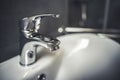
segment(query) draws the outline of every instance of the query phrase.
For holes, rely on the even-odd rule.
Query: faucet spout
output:
[[[37,47],[39,47],[40,46],[45,48],[49,50],[50,52],[58,50],[59,48],[60,41],[56,39],[50,39],[50,41],[31,41],[26,43],[23,48],[21,53],[20,60],[20,64],[26,66],[30,65],[34,63],[35,63],[36,59],[37,51]]]
[[[40,28],[41,19],[45,17],[50,17],[48,16],[52,17],[57,18],[60,16],[57,14],[41,14],[43,15],[38,15],[30,17],[23,18],[21,23],[20,30],[20,34],[21,32],[20,37],[20,52],[21,50],[20,55],[21,53],[20,58],[20,64],[22,65],[26,65],[24,66],[32,64],[36,61],[36,56],[37,52],[36,50],[38,46],[41,46],[46,48],[50,50],[51,51],[55,51],[59,49],[59,47],[60,41],[54,38],[44,36],[40,34],[39,33],[38,31]]]

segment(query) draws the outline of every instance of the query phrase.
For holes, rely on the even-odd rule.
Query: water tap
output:
[[[60,16],[57,14],[43,14],[41,15],[37,15],[30,17],[26,17],[21,20],[20,27],[20,64],[23,65],[27,66],[31,64],[35,63],[36,59],[37,51],[36,52],[37,47],[41,46],[46,48],[50,50],[51,51],[55,51],[59,49],[59,47],[60,41],[58,39],[44,36],[39,33],[39,31],[41,23],[42,18],[49,17],[57,18]]]

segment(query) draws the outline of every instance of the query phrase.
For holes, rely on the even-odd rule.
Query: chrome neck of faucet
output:
[[[49,37],[44,36],[40,34],[39,33],[40,25],[42,18],[47,17],[51,17],[58,18],[59,16],[60,15],[52,14],[45,14],[41,15],[38,15],[30,17],[23,18],[20,25],[20,55],[21,53],[20,58],[20,64],[22,65],[26,65],[24,66],[29,65],[35,63],[36,59],[37,51],[36,52],[37,47],[41,46],[46,48],[50,50],[50,51],[54,51],[58,49],[59,49],[59,47],[60,41],[56,39]]]

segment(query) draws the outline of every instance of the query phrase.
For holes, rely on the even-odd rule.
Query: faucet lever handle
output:
[[[25,37],[28,38],[34,37],[33,36],[33,34],[38,33],[38,31],[40,28],[40,26],[42,18],[47,17],[59,18],[59,14],[44,14],[40,15],[36,15],[31,17],[26,17],[22,19],[22,32],[23,32]]]

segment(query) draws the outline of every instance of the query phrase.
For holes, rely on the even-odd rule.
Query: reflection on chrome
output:
[[[19,35],[21,35],[20,40],[20,53],[21,51],[20,55],[21,53],[20,58],[20,64],[26,66],[33,64],[36,60],[37,54],[37,49],[40,45],[41,46],[50,50],[50,51],[54,51],[58,49],[59,49],[59,47],[60,41],[56,39],[49,37],[44,36],[39,33],[39,31],[41,24],[41,20],[45,17],[50,17],[57,18],[60,16],[57,14],[44,14],[40,15],[36,15],[31,17],[26,17],[22,19],[20,28],[21,30],[20,29],[21,34]]]

